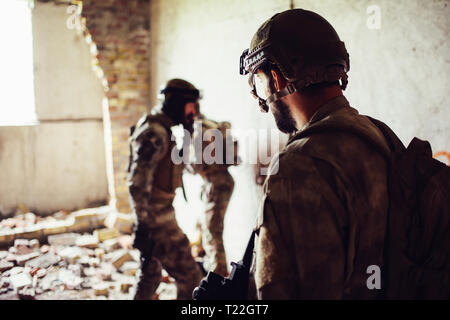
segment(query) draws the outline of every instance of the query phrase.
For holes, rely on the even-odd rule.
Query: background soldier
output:
[[[234,187],[234,180],[228,170],[229,165],[237,165],[237,141],[227,145],[233,149],[233,162],[227,164],[226,157],[227,135],[227,130],[231,129],[230,123],[226,122],[217,122],[206,118],[200,113],[197,124],[201,126],[201,131],[195,130],[194,135],[194,145],[198,143],[202,145],[202,154],[206,147],[215,141],[208,130],[218,130],[223,138],[222,144],[223,150],[223,163],[216,163],[208,164],[202,159],[201,163],[192,164],[193,171],[201,175],[204,181],[202,189],[202,198],[206,206],[202,226],[202,244],[205,251],[204,264],[206,271],[212,271],[223,276],[227,276],[227,264],[223,241],[223,236],[224,218]]]
[[[176,144],[171,139],[171,126],[181,124],[192,133],[194,120],[199,110],[199,91],[189,82],[179,79],[171,79],[161,92],[164,96],[161,112],[154,113],[142,117],[135,126],[131,128],[129,175],[128,181],[131,205],[137,219],[137,227],[134,246],[141,251],[141,275],[137,288],[135,299],[151,299],[161,281],[161,272],[163,267],[176,281],[178,299],[191,299],[193,290],[203,276],[201,271],[191,254],[188,238],[179,227],[176,221],[174,209],[172,205],[175,194],[175,189],[182,186],[182,176],[183,164],[175,165],[171,158],[171,153]]]

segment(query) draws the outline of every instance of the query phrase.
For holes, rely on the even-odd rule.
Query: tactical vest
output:
[[[167,116],[163,114],[157,114],[155,115],[148,115],[146,121],[149,123],[155,122],[161,124],[166,129],[168,137],[168,145],[165,146],[163,154],[155,170],[152,191],[152,199],[173,199],[175,195],[175,191],[177,188],[182,186],[182,178],[183,164],[176,165],[171,158],[172,149],[176,147],[176,142],[171,139],[172,132],[171,127],[173,124]]]
[[[216,129],[220,131],[224,139],[223,142],[223,159],[222,164],[215,163],[211,164],[206,164],[203,159],[198,163],[190,164],[194,172],[202,176],[207,178],[208,175],[227,170],[227,167],[234,165],[236,165],[241,161],[238,157],[238,148],[237,141],[233,140],[233,150],[231,150],[233,153],[233,163],[226,164],[227,154],[227,143],[226,139],[227,130],[231,129],[230,123],[226,122],[217,122],[210,119],[207,119],[203,116],[199,117],[201,121],[202,131],[203,136],[208,129]],[[194,144],[198,143],[197,139],[199,139],[202,146],[202,156],[206,147],[211,143],[210,138],[203,142],[203,137],[195,134],[199,132],[194,132]]]

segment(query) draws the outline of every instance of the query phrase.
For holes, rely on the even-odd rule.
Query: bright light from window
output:
[[[0,51],[0,125],[22,125],[36,122],[34,91],[33,80],[33,55],[32,36],[31,9],[32,1],[26,0],[0,0],[0,40],[2,44]]]

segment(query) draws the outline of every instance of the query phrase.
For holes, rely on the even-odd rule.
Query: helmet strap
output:
[[[284,97],[289,95],[299,90],[295,83],[289,83],[286,87],[281,90],[276,92],[271,95],[265,100],[265,104],[268,105],[274,102],[279,100]],[[341,90],[345,90],[348,83],[348,77],[346,73],[344,72],[341,76],[340,80],[341,82]]]
[[[256,93],[255,89],[252,90],[251,93],[258,101],[259,106],[262,112],[267,113],[269,109],[269,104],[279,100],[284,97],[289,95],[297,91],[298,91],[294,84],[293,83],[289,83],[286,87],[281,90],[276,92],[271,95],[265,100],[259,97]]]
[[[284,97],[289,95],[297,91],[298,91],[296,87],[293,83],[289,83],[286,87],[281,90],[276,92],[269,96],[266,100],[266,104],[270,104],[271,103],[279,100]]]

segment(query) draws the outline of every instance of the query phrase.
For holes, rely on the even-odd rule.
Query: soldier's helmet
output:
[[[252,88],[252,93],[259,101],[263,111],[267,112],[267,103],[273,102],[286,95],[312,85],[327,82],[331,83],[340,81],[342,89],[346,88],[347,82],[347,73],[350,68],[349,55],[344,44],[331,24],[321,16],[313,12],[301,9],[293,9],[276,14],[261,25],[251,40],[250,48],[244,51],[240,59],[240,74],[244,75],[249,74],[249,83]],[[289,84],[285,91],[277,95],[269,97],[265,100],[261,99],[256,90],[253,77],[258,70],[272,65],[276,67],[287,80]]]
[[[162,111],[172,119],[176,124],[183,123],[184,117],[184,107],[186,103],[192,102],[196,103],[197,109],[199,109],[198,99],[201,99],[201,92],[191,83],[185,80],[176,78],[170,80],[166,83],[165,87],[160,90],[160,93],[163,97]]]
[[[187,100],[194,102],[201,98],[200,91],[191,83],[185,80],[176,78],[177,79],[172,79],[168,81],[163,89],[159,93],[164,95],[165,99],[169,98],[172,95],[176,95],[184,97]]]

